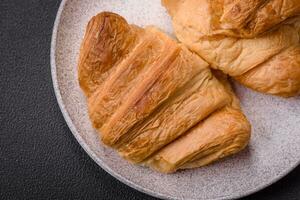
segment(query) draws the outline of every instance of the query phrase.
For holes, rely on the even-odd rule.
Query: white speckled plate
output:
[[[236,91],[242,102],[243,109],[251,122],[253,127],[252,139],[248,148],[240,154],[209,166],[193,170],[188,170],[169,175],[160,174],[145,168],[131,165],[117,156],[112,150],[106,148],[99,142],[97,134],[92,127],[88,118],[85,99],[79,87],[77,80],[77,63],[79,48],[87,22],[94,15],[102,11],[113,11],[125,17],[129,22],[143,26],[153,24],[172,34],[170,19],[158,0],[63,0],[60,7],[56,20],[53,33],[51,52],[52,77],[58,102],[67,123],[80,144],[96,163],[112,175],[128,185],[138,190],[157,197],[168,199],[227,199],[238,198],[255,192],[273,183],[288,173],[299,164],[300,156],[300,98],[284,99],[260,94],[236,85]]]

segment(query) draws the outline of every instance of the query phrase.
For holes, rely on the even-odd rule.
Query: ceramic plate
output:
[[[115,153],[101,144],[96,132],[92,127],[88,117],[85,98],[79,87],[77,79],[77,64],[79,49],[88,20],[93,16],[102,11],[113,11],[123,16],[130,22],[141,26],[150,25],[156,25],[171,35],[172,33],[171,21],[165,10],[160,4],[160,0],[68,0],[63,0],[57,15],[53,33],[51,55],[52,76],[57,99],[65,119],[74,135],[80,144],[95,162],[110,174],[129,186],[153,196],[168,199],[229,199],[242,197],[257,191],[273,183],[288,173],[299,164],[300,156],[300,98],[283,99],[257,93],[238,85],[234,86],[241,101],[243,109],[251,122],[253,128],[251,142],[247,149],[237,155],[203,168],[183,171],[170,175],[160,174],[145,168],[131,165],[122,159]]]

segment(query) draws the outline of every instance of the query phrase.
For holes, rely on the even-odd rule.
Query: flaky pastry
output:
[[[199,167],[240,151],[248,144],[250,136],[250,125],[240,108],[238,100],[234,95],[226,79],[216,71],[216,76],[211,72],[208,63],[182,45],[178,43],[156,28],[152,27],[141,28],[134,25],[130,25],[119,15],[107,12],[103,12],[92,18],[88,24],[80,51],[78,72],[80,85],[87,98],[89,115],[93,125],[100,134],[103,143],[117,150],[121,156],[132,163],[148,166],[158,171],[168,173],[181,169]]]
[[[244,85],[260,92],[287,97],[294,96],[300,94],[300,0],[205,0],[162,0],[162,3],[167,9],[172,18],[175,33],[178,39],[183,43],[191,50],[197,53],[215,69],[219,69]]]

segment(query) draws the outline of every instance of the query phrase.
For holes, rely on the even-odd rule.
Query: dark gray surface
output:
[[[121,183],[105,172],[91,160],[79,145],[65,123],[55,99],[50,72],[50,43],[53,24],[60,1],[56,0],[0,0],[0,126],[0,199],[155,199],[136,191]],[[266,189],[245,199],[276,199],[296,200],[300,199],[300,166],[294,171],[277,183]]]

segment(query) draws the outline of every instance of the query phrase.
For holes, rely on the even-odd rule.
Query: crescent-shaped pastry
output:
[[[174,30],[178,39],[190,49],[198,54],[214,68],[218,69],[231,76],[241,83],[251,88],[260,92],[287,97],[294,96],[300,94],[300,0],[270,0],[268,1],[262,0],[181,0],[162,0],[163,5],[166,7],[172,18],[173,22]]]
[[[168,173],[173,172],[179,169],[199,167],[238,152],[247,145],[250,137],[250,125],[240,108],[239,103],[226,80],[222,75],[217,78],[212,73],[208,64],[195,54],[190,51],[184,46],[178,43],[156,28],[152,27],[141,28],[134,25],[130,25],[120,16],[114,13],[104,12],[92,18],[88,24],[80,51],[78,72],[80,85],[87,98],[89,115],[93,125],[100,134],[103,143],[117,150],[121,156],[130,162],[148,166],[158,171]]]

